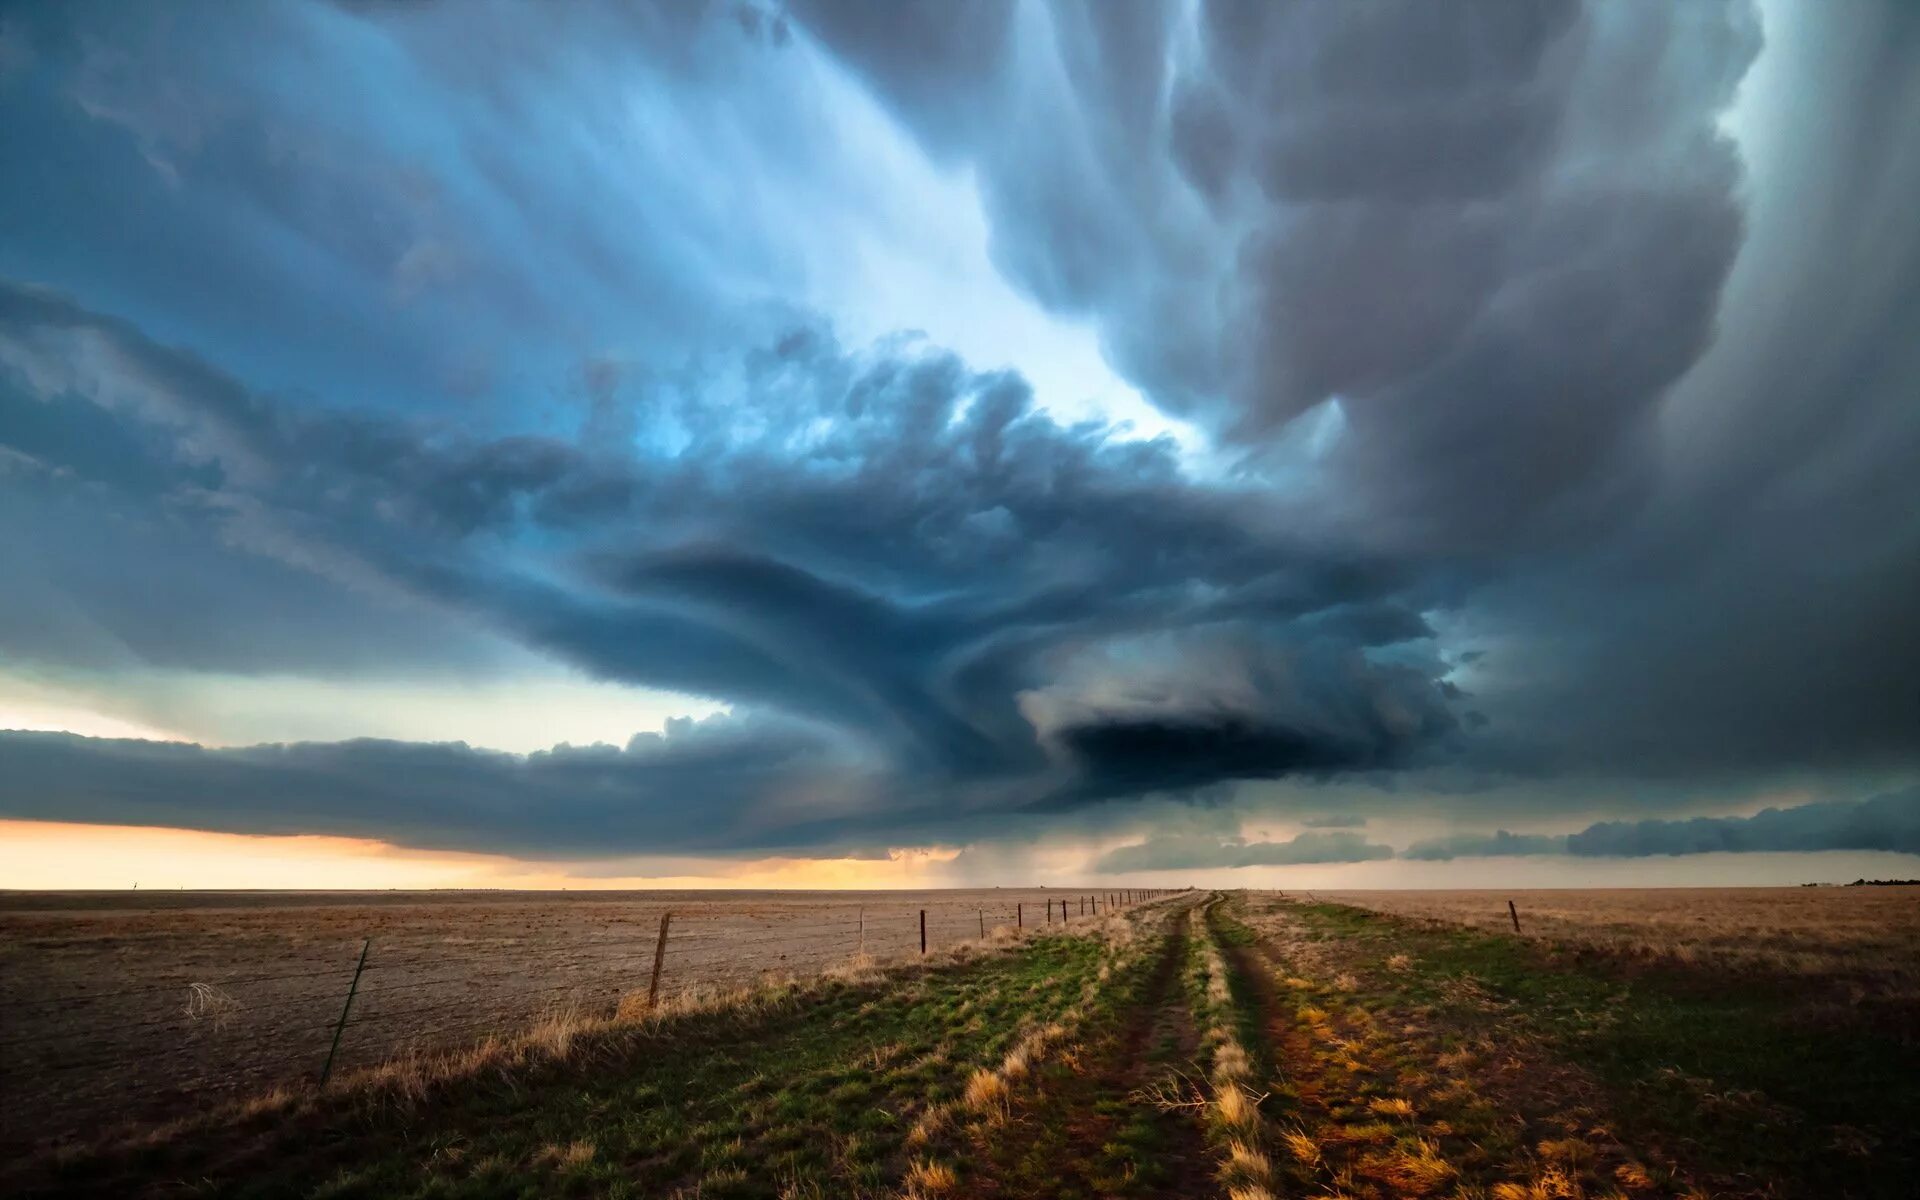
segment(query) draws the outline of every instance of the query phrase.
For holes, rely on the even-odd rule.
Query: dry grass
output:
[[[611,1058],[633,1052],[638,1041],[671,1036],[673,1025],[691,1017],[721,1013],[749,1021],[763,1012],[805,1004],[826,985],[878,985],[958,963],[1014,951],[1035,937],[1057,936],[1057,925],[1053,933],[1042,931],[990,945],[962,944],[885,968],[871,963],[806,979],[774,978],[752,987],[687,989],[652,1005],[624,1002],[615,1014],[594,1013],[568,1003],[555,1004],[522,1031],[487,1035],[454,1049],[424,1049],[402,1052],[378,1064],[341,1073],[325,1089],[276,1087],[198,1114],[98,1138],[91,1147],[74,1146],[75,1151],[159,1145],[209,1125],[272,1114],[283,1119],[311,1112],[323,1105],[348,1105],[366,1110],[413,1109],[443,1089],[484,1074],[512,1075],[584,1058]],[[1069,1026],[1056,1022],[1032,1029],[1006,1057],[1002,1067],[1022,1071],[1065,1039]],[[925,1110],[912,1136],[913,1145],[924,1145],[950,1116],[940,1105]]]
[[[1036,1065],[1054,1056],[1071,1063],[1074,1053],[1072,1040],[1117,972],[1134,967],[1154,943],[1140,932],[1141,921],[1150,919],[1159,902],[1151,902],[1080,925],[1077,932],[1099,938],[1103,956],[1092,977],[1084,983],[1076,1000],[1054,1020],[1028,1029],[995,1067],[979,1067],[972,1072],[957,1104],[931,1104],[924,1109],[906,1137],[908,1145],[918,1151],[957,1150],[971,1131],[1004,1124],[1012,1117],[1016,1088],[1031,1076]],[[902,1193],[905,1200],[939,1193],[933,1184],[910,1174]]]
[[[1512,934],[1507,901],[1519,908],[1523,936],[1601,949],[1628,957],[1859,980],[1885,992],[1920,995],[1920,888],[1679,888],[1491,891],[1371,891],[1315,892],[1317,900]]]
[[[1208,1081],[1216,1143],[1222,1144],[1224,1152],[1218,1175],[1229,1196],[1252,1199],[1272,1196],[1276,1177],[1265,1147],[1275,1140],[1258,1105],[1263,1097],[1252,1089],[1253,1063],[1234,1030],[1234,1008],[1226,961],[1205,920],[1203,910],[1197,907],[1190,915],[1190,935],[1197,946],[1204,975],[1204,1004],[1196,1014],[1204,1046],[1211,1050]]]
[[[914,1161],[907,1172],[905,1195],[910,1198],[949,1195],[957,1189],[959,1181],[953,1168],[943,1163],[923,1159]]]
[[[670,1007],[689,997],[696,1005],[794,977],[866,978],[878,967],[918,957],[920,909],[937,954],[978,953],[1062,928],[1043,919],[1058,891],[984,889],[946,892],[336,893],[0,893],[0,1003],[15,1045],[0,1076],[0,1149],[126,1121],[169,1119],[181,1110],[180,1081],[193,1080],[199,1107],[313,1079],[327,1056],[331,1031],[364,939],[373,943],[335,1070],[371,1067],[397,1055],[463,1051],[479,1030],[522,1031],[549,1020],[553,1000],[570,1000],[587,1013],[643,1020],[655,937],[663,911],[674,912],[661,990]],[[1009,925],[1016,904],[1025,906],[1025,929]],[[67,1069],[62,1059],[98,1063],[98,1069]],[[1089,917],[1068,926],[1076,934],[1094,926]],[[563,1038],[572,1020],[546,1029]]]

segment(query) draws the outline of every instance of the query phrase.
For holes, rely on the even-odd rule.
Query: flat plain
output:
[[[1521,936],[1601,949],[1627,957],[1768,971],[1850,981],[1882,991],[1920,993],[1920,887],[1854,887],[1337,891],[1312,893],[1316,899],[1406,917],[1427,919],[1495,932],[1511,931],[1509,900],[1521,916]]]
[[[877,962],[919,953],[922,911],[930,950],[990,935],[1001,926],[1083,920],[1108,898],[1106,892],[988,889],[926,892],[0,892],[0,1148],[85,1132],[108,1120],[164,1117],[221,1098],[317,1077],[326,1062],[363,947],[368,955],[334,1059],[336,1071],[375,1064],[398,1054],[456,1046],[564,1013],[608,1013],[650,990],[662,916],[672,913],[660,973],[660,999],[741,988],[784,975],[808,976],[864,956]]]
[[[902,915],[911,917],[907,954],[790,958],[742,987],[687,987],[672,1003],[485,1017],[498,1027],[436,1052],[389,1051],[358,1061],[323,1089],[303,1080],[201,1109],[182,1098],[170,1121],[113,1133],[98,1127],[18,1155],[0,1171],[0,1190],[19,1195],[494,1197],[552,1195],[699,1197],[1172,1197],[1513,1200],[1906,1197],[1920,1162],[1920,1008],[1911,989],[1917,888],[1469,893],[1173,892],[1080,914],[1080,892],[697,896],[377,898],[349,904],[296,899],[152,910],[157,929],[194,911],[173,949],[204,975],[210,962],[253,962],[238,931],[280,947],[298,931],[331,954],[379,913],[385,938],[478,937],[491,955],[526,945],[531,960],[627,925],[642,933],[668,903],[691,914],[703,899],[742,955],[749,941],[867,916],[870,937],[895,947]],[[1054,920],[993,925],[989,899],[1032,907],[1052,900]],[[144,1079],[142,1064],[124,1059],[102,1078]],[[108,943],[125,916],[92,906]],[[917,952],[920,908],[929,911],[930,954]],[[47,954],[62,947],[14,945],[7,954]]]

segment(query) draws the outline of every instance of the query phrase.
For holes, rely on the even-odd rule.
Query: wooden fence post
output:
[[[1017,903],[1016,908],[1016,928],[1023,928],[1023,903]]]
[[[336,1026],[328,1054],[320,1079],[321,1087],[326,1084],[330,1076],[345,1025],[347,1021],[357,990],[357,985],[365,966],[371,939],[367,938],[363,942],[363,947],[359,956],[342,1012]]]
[[[1509,911],[1515,933],[1517,934],[1521,932],[1521,927],[1514,902],[1510,899],[1508,902]]]
[[[669,910],[662,914],[658,933],[649,989],[648,1009],[655,1008],[662,975],[664,956],[669,934],[671,911]]]
[[[862,905],[858,910],[858,955],[865,956],[865,933],[864,908]]]
[[[979,937],[985,939],[984,914],[983,910],[977,910],[979,921]]]
[[[919,910],[920,942],[920,952],[924,956],[927,951],[926,920],[926,910]]]

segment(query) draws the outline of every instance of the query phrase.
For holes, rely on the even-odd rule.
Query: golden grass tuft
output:
[[[1022,1043],[1008,1052],[1003,1060],[1000,1070],[1000,1075],[1009,1082],[1017,1081],[1027,1076],[1030,1070],[1033,1049]]]
[[[591,1161],[596,1153],[595,1144],[589,1140],[578,1140],[565,1144],[551,1143],[544,1146],[533,1156],[536,1164],[548,1164],[564,1168],[581,1166]]]
[[[1533,1180],[1526,1183],[1508,1182],[1495,1185],[1492,1192],[1493,1200],[1582,1200],[1584,1193],[1577,1179],[1558,1166],[1549,1166]]]
[[[1596,1149],[1587,1142],[1574,1138],[1541,1141],[1536,1148],[1540,1157],[1549,1161],[1563,1163],[1573,1167],[1586,1167],[1596,1159]]]
[[[1271,1181],[1272,1173],[1271,1163],[1265,1154],[1237,1139],[1229,1144],[1228,1159],[1222,1173],[1224,1178],[1230,1183],[1237,1181],[1263,1186]]]
[[[1321,1152],[1318,1142],[1310,1135],[1302,1130],[1285,1131],[1281,1136],[1281,1141],[1294,1159],[1303,1165],[1311,1166],[1320,1162]]]
[[[932,1196],[949,1194],[958,1187],[958,1177],[953,1168],[947,1164],[927,1159],[916,1159],[906,1173],[906,1194],[910,1197]]]
[[[1457,1174],[1457,1169],[1441,1155],[1436,1145],[1422,1138],[1414,1147],[1400,1147],[1380,1160],[1377,1166],[1378,1174],[1401,1194],[1411,1196],[1431,1195],[1453,1180]]]
[[[964,1092],[964,1102],[968,1108],[981,1113],[1003,1111],[1009,1101],[1010,1090],[1006,1079],[996,1072],[983,1068],[975,1071],[969,1079]]]
[[[1215,1110],[1220,1120],[1229,1129],[1248,1130],[1257,1126],[1259,1119],[1259,1110],[1245,1091],[1237,1086],[1229,1086],[1216,1093]]]
[[[1614,1177],[1621,1186],[1630,1190],[1650,1190],[1656,1186],[1656,1182],[1643,1164],[1632,1161],[1618,1165],[1614,1171]]]

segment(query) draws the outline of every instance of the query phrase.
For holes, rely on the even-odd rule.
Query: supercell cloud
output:
[[[872,846],[1121,835],[1089,868],[1111,872],[1362,862],[1396,854],[1376,816],[1461,826],[1406,848],[1408,858],[1846,849],[1910,852],[1920,747],[1919,224],[1908,211],[1919,180],[1920,16],[1893,4],[1808,12],[1731,0],[1682,5],[900,4],[777,4],[495,5],[47,6],[0,26],[0,532],[0,686],[121,702],[135,687],[193,693],[245,675],[282,688],[512,678],[529,663],[727,710],[616,745],[523,752],[388,738],[233,745],[212,725],[169,740],[0,732],[0,817],[378,837],[412,846],[534,855],[864,853]],[[1693,817],[1694,797],[1754,796],[1790,783],[1816,801],[1748,816]],[[1231,817],[1287,815],[1307,832],[1248,840]],[[1517,810],[1558,833],[1496,831]]]

